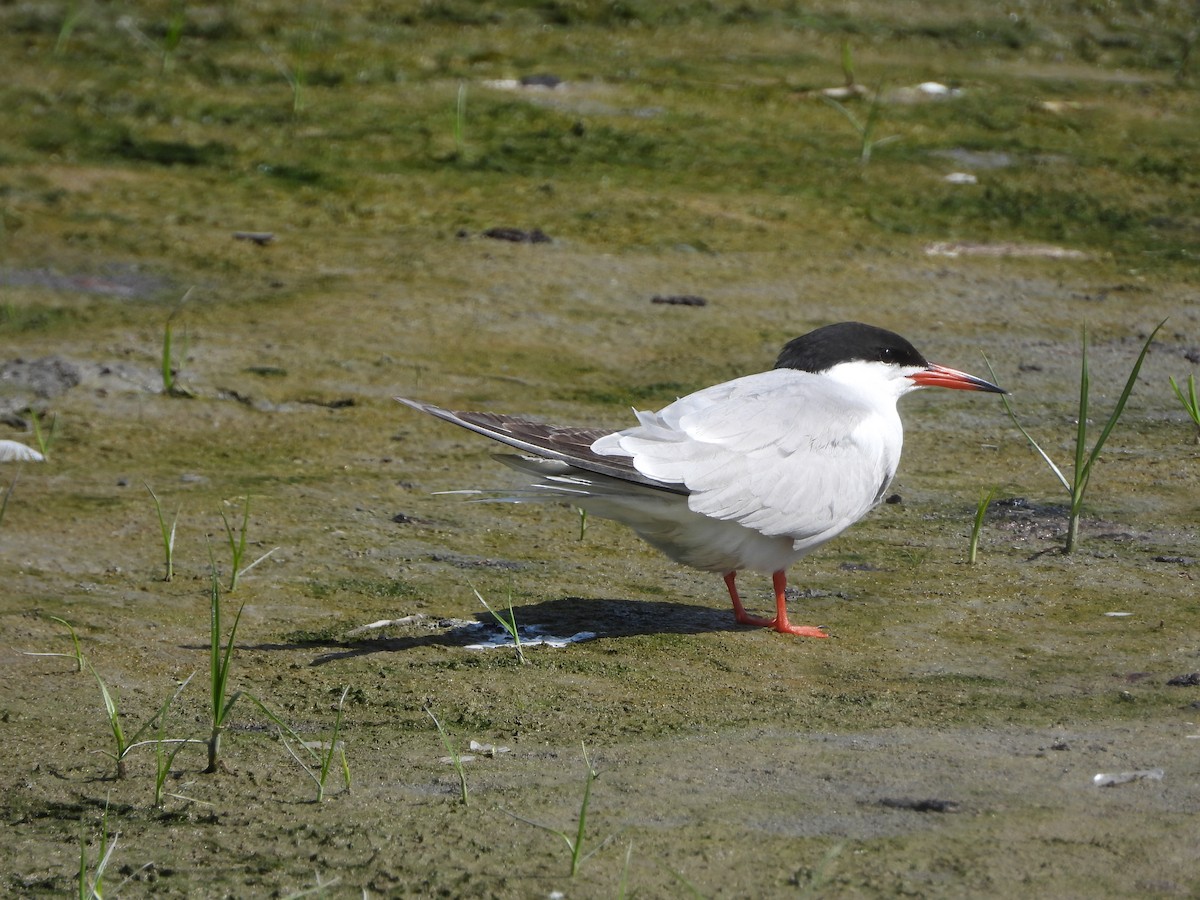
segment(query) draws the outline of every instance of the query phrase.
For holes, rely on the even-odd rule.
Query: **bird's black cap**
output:
[[[819,328],[792,340],[783,347],[774,368],[791,368],[814,373],[822,372],[840,363],[855,361],[881,362],[899,365],[926,368],[930,363],[905,339],[892,331],[856,322],[843,322]]]

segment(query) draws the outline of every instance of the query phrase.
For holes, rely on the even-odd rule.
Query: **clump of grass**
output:
[[[127,777],[126,758],[135,747],[151,744],[155,746],[157,767],[155,797],[155,806],[161,806],[161,788],[176,754],[186,743],[203,743],[192,739],[165,738],[166,718],[171,705],[188,685],[195,673],[188,676],[150,719],[142,725],[130,739],[126,739],[121,718],[118,696],[109,690],[103,679],[82,653],[80,641],[72,625],[66,620],[57,616],[46,616],[50,620],[62,625],[68,630],[73,646],[73,653],[51,652],[23,652],[30,656],[61,657],[74,660],[78,671],[82,672],[85,666],[91,671],[100,689],[107,720],[113,739],[114,751],[97,751],[116,761],[116,778],[123,779]],[[157,737],[151,740],[141,740],[142,736],[157,724]],[[169,745],[176,745],[168,754],[163,748]]]
[[[174,552],[176,529],[180,510],[177,510],[174,518],[168,528],[159,498],[147,482],[144,482],[153,502],[161,531],[164,554],[165,573],[163,580],[169,582],[173,580],[174,574]]]
[[[78,879],[78,897],[82,900],[102,900],[104,889],[104,876],[116,847],[118,835],[113,835],[110,842],[108,827],[108,805],[107,800],[101,822],[100,844],[96,866],[93,874],[89,877],[89,869],[86,832],[82,819],[80,825],[80,857]]]
[[[162,736],[162,724],[171,705],[190,681],[191,676],[181,684],[152,717],[141,725],[131,738],[126,739],[122,725],[118,699],[109,689],[99,674],[89,662],[88,667],[99,685],[109,726],[112,734],[115,751],[97,751],[114,760],[116,764],[116,779],[123,779],[127,777],[126,757],[134,748],[150,744],[181,744],[195,742],[188,739],[167,739]],[[158,739],[142,740],[142,736],[158,724],[159,734]]]
[[[343,688],[337,707],[331,735],[327,741],[306,742],[285,722],[254,695],[247,693],[247,697],[275,724],[279,727],[281,740],[291,756],[314,781],[317,787],[316,803],[324,800],[327,779],[335,758],[339,760],[347,792],[351,789],[352,781],[344,744],[340,737],[344,705],[349,689],[348,685]],[[305,762],[288,741],[288,737],[309,756],[309,762]]]
[[[220,511],[231,553],[231,573],[228,592],[232,593],[236,589],[238,580],[241,576],[261,563],[279,548],[273,548],[245,567],[241,566],[246,547],[250,506],[250,497],[246,495],[241,526],[236,537],[232,527],[223,509]]]
[[[866,119],[862,120],[843,104],[834,98],[823,95],[821,99],[842,114],[859,136],[860,144],[858,160],[861,167],[867,167],[875,149],[900,139],[899,134],[876,139],[874,135],[878,122],[881,106],[882,85],[875,90],[869,106]],[[851,68],[849,77],[853,77]]]
[[[77,0],[72,0],[68,7],[58,33],[53,52],[54,56],[63,56],[70,38],[86,10],[85,5]]]
[[[265,42],[259,46],[263,53],[268,57],[288,83],[292,91],[292,116],[298,115],[303,109],[303,89],[305,77],[303,66],[300,62],[292,68]]]
[[[212,564],[210,574],[210,731],[208,741],[208,764],[204,772],[211,774],[219,771],[221,740],[227,718],[241,695],[241,691],[228,695],[228,685],[236,632],[244,606],[239,607],[223,651],[221,640],[221,612],[220,587],[216,567]]]
[[[118,26],[128,34],[136,44],[152,55],[158,57],[160,75],[167,76],[173,70],[175,54],[181,42],[186,22],[186,0],[173,0],[161,43],[153,39],[138,27],[132,16],[122,16],[118,21]]]
[[[104,881],[120,836],[119,832],[110,836],[108,822],[109,804],[107,799],[101,821],[100,843],[96,865],[93,873],[89,876],[89,870],[86,829],[82,819],[80,825],[80,859],[78,875],[78,897],[82,900],[103,900],[104,892]],[[149,862],[130,872],[112,891],[114,896],[119,895],[124,886],[154,864]]]
[[[1046,463],[1070,497],[1068,527],[1064,550],[1068,554],[1073,553],[1078,544],[1079,521],[1086,492],[1094,466],[1106,441],[1123,413],[1153,339],[1165,323],[1165,318],[1147,337],[1115,406],[1090,451],[1087,446],[1090,380],[1087,357],[1087,338],[1086,327],[1082,332],[1082,345],[1077,427],[1076,432],[1073,477],[1069,479],[1020,423],[1006,394],[1000,396],[1004,406],[1017,428]],[[995,378],[989,361],[988,369]]]
[[[998,487],[994,486],[988,490],[981,493],[980,501],[977,506],[973,522],[969,545],[968,563],[972,565],[976,563],[981,530],[987,510],[999,491]]]
[[[132,742],[126,741],[121,723],[118,701],[109,691],[104,681],[89,663],[89,668],[95,677],[100,688],[108,722],[115,745],[115,752],[99,751],[114,760],[116,764],[116,779],[123,779],[127,777],[127,768],[125,759],[132,746]],[[150,723],[145,724],[139,733],[147,727]]]
[[[560,838],[566,846],[570,855],[569,862],[569,877],[574,878],[581,864],[601,849],[611,838],[607,838],[587,854],[582,853],[592,784],[598,778],[598,774],[590,762],[586,750],[586,746],[581,743],[585,764],[587,768],[585,779],[584,790],[573,837],[564,831],[520,816],[507,810],[502,810],[517,820],[548,832]]]
[[[441,722],[428,706],[425,711],[435,724],[441,740],[449,755],[458,776],[461,802],[465,806],[469,805],[469,801],[466,777],[462,758],[455,748]]]
[[[186,0],[174,0],[162,44],[160,68],[160,73],[168,76],[174,67],[175,53],[181,43],[186,22],[186,12],[187,4]]]
[[[31,421],[34,437],[44,461],[50,461],[49,447],[57,435],[57,414],[52,415],[49,430],[42,431],[40,417],[34,412],[31,416]]]
[[[1186,394],[1176,381],[1173,376],[1169,377],[1170,386],[1192,420],[1196,428],[1195,442],[1200,444],[1200,403],[1198,399],[1194,375],[1189,375]]]
[[[187,398],[193,396],[192,392],[183,387],[179,382],[174,343],[174,322],[192,293],[193,288],[189,288],[168,316],[164,325],[160,364],[161,370],[162,393],[168,396]],[[185,348],[182,356],[186,359],[186,331],[185,334]]]
[[[509,634],[513,641],[517,657],[522,664],[527,664],[528,661],[524,654],[518,627],[515,620],[515,615],[510,598],[509,602],[507,619],[494,610],[490,606],[477,589],[472,588],[473,592],[496,622]]]
[[[165,737],[166,721],[169,708],[190,682],[196,673],[193,671],[180,685],[159,711],[157,733],[154,742],[156,771],[155,782],[154,807],[161,808],[163,804],[163,791],[165,783],[176,756],[188,743],[205,743],[194,739],[169,739]]]

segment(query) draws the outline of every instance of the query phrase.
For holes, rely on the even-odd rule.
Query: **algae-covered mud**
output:
[[[0,462],[0,719],[6,756],[0,780],[0,883],[7,895],[645,897],[690,896],[1196,896],[1200,770],[1199,452],[1195,427],[1167,383],[1196,374],[1200,356],[1196,23],[1186,4],[592,3],[228,4],[0,4],[0,102],[0,438],[44,450],[45,462]],[[442,491],[513,486],[485,440],[396,405],[393,396],[611,428],[693,389],[768,367],[785,341],[818,325],[849,318],[898,330],[934,361],[988,376],[986,357],[1028,431],[1071,478],[1077,433],[1082,328],[1088,332],[1090,446],[1104,427],[1147,335],[1166,319],[1089,479],[1078,551],[1063,555],[1068,496],[993,396],[927,391],[901,401],[908,432],[894,500],[792,570],[794,618],[828,626],[830,641],[803,640],[734,625],[720,578],[675,567],[619,527],[561,508],[482,504]],[[473,649],[502,633],[478,598],[522,628],[526,646]],[[976,505],[994,487],[974,566],[965,562]],[[770,608],[768,579],[742,576],[752,612]],[[220,747],[211,769],[215,657]]]

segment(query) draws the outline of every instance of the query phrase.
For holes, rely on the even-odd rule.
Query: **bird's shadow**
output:
[[[693,634],[728,631],[743,628],[736,624],[730,611],[670,601],[637,601],[628,599],[567,597],[513,608],[517,625],[522,628],[536,627],[542,635],[568,639],[582,632],[591,632],[597,639],[656,634]],[[464,647],[484,641],[504,632],[489,613],[482,611],[472,621],[442,620],[432,617],[408,620],[401,624],[384,626],[373,636],[337,637],[246,645],[249,650],[293,650],[322,648],[327,651],[313,658],[311,666],[377,653],[398,652],[424,647]],[[504,616],[508,610],[497,610]]]

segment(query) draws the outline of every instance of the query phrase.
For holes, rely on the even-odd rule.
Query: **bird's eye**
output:
[[[881,348],[879,355],[880,362],[890,363],[895,361],[896,354],[894,350],[890,348]]]

